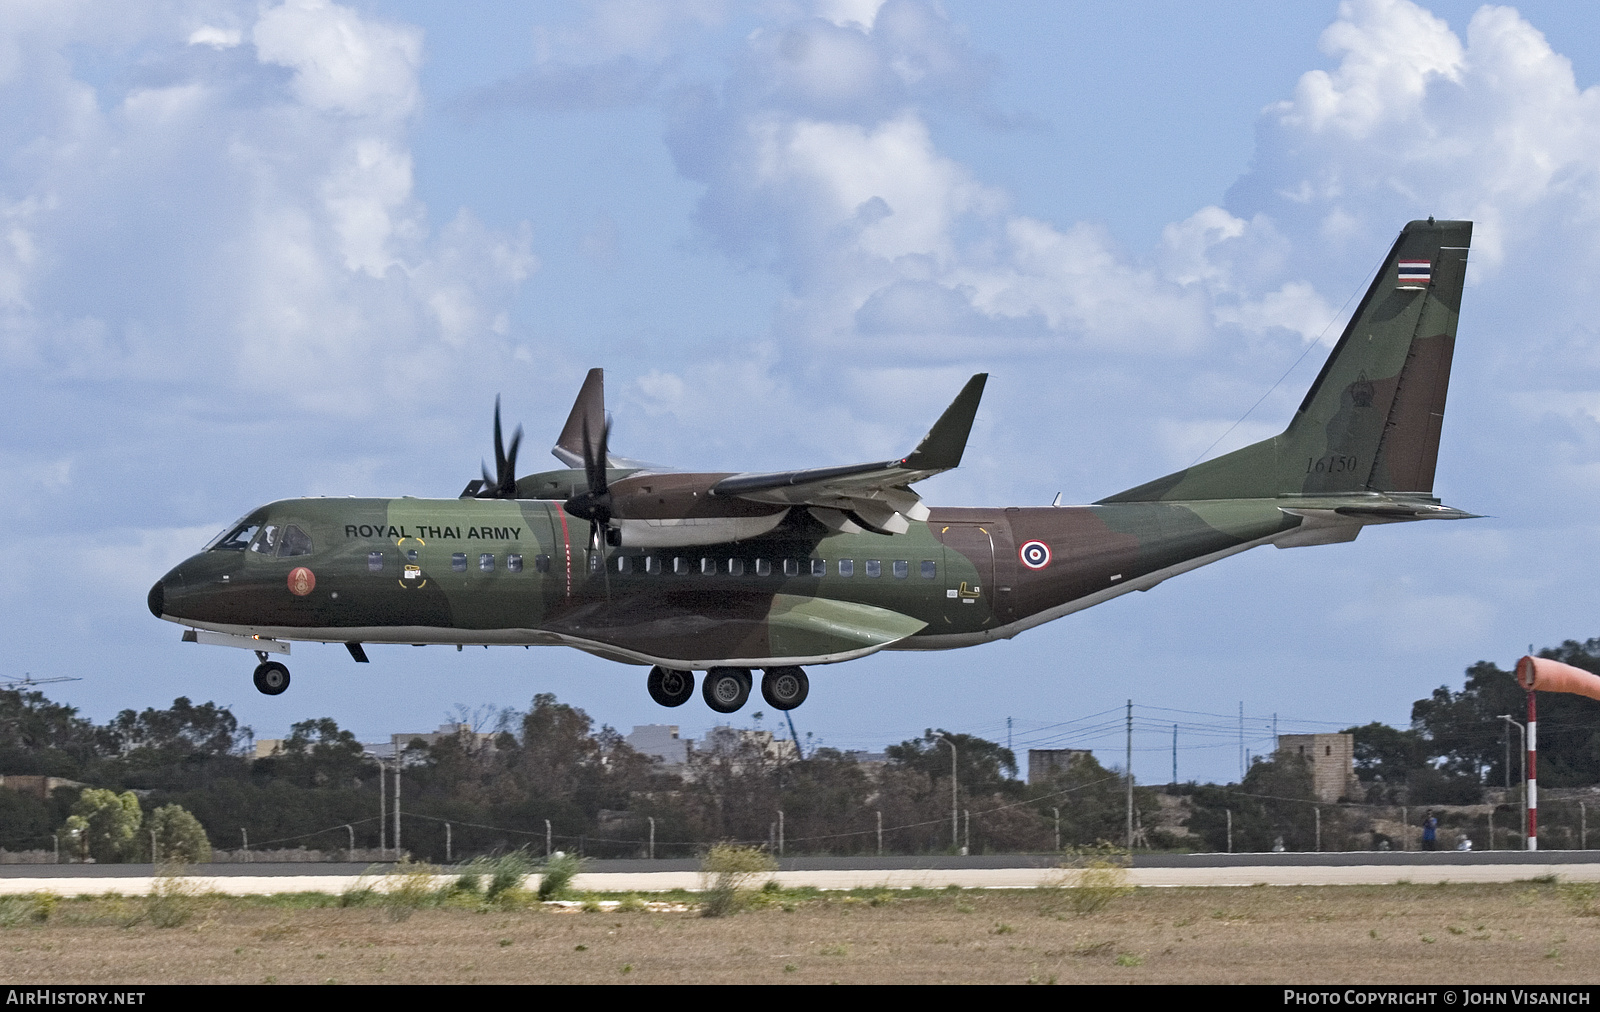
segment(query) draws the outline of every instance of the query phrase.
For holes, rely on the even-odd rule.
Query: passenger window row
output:
[[[827,575],[829,567],[827,560],[789,558],[781,560],[701,557],[697,559],[679,556],[669,560],[655,556],[617,555],[614,560],[615,571],[622,574],[638,573],[659,574],[668,569],[677,576],[690,574],[743,576],[750,573],[756,576],[771,576],[781,568],[782,575],[792,577],[803,575],[822,577]],[[890,571],[895,579],[908,579],[912,565],[910,560],[890,560]],[[496,556],[492,553],[479,553],[476,566],[480,572],[490,573],[496,571]],[[367,558],[369,572],[382,572],[385,567],[385,551],[370,551]],[[519,573],[524,571],[524,557],[519,553],[506,554],[504,565],[507,572]],[[856,575],[856,562],[852,559],[838,559],[835,568],[836,575],[847,578]],[[883,560],[864,560],[863,571],[868,578],[878,578],[884,574]],[[918,571],[921,579],[937,578],[938,569],[936,560],[921,560]],[[458,552],[451,555],[451,571],[467,572],[469,554]],[[551,568],[551,556],[542,554],[534,556],[535,571],[547,574]],[[599,573],[605,564],[600,554],[589,554],[590,572]],[[414,549],[403,552],[407,562],[416,563],[420,553]]]

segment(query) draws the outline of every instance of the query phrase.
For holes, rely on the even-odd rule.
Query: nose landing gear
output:
[[[289,670],[282,663],[266,660],[266,653],[258,652],[261,662],[255,670],[253,676],[254,685],[261,693],[274,696],[283,693],[289,686],[291,679]]]

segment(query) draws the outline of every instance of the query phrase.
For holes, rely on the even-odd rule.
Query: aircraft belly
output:
[[[597,644],[631,655],[689,667],[739,663],[821,663],[866,654],[917,632],[926,624],[920,619],[866,604],[779,593],[736,592],[710,588],[676,588],[653,594],[637,594],[607,603],[596,601],[576,607],[544,626],[549,632],[574,642]]]

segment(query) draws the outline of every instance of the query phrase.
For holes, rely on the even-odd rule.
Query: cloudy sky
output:
[[[248,653],[187,645],[145,611],[144,592],[163,571],[255,504],[294,495],[454,495],[488,452],[493,396],[529,430],[535,470],[587,367],[605,366],[618,452],[687,468],[741,470],[848,463],[907,451],[970,373],[992,373],[964,467],[922,486],[931,502],[951,505],[1092,500],[1279,430],[1294,408],[1375,265],[1404,221],[1430,215],[1477,221],[1436,493],[1490,519],[1373,529],[1349,546],[1256,551],[995,645],[943,654],[891,654],[819,669],[796,727],[838,747],[876,748],[937,725],[1031,745],[1093,744],[1120,758],[1121,741],[1054,726],[1134,701],[1142,707],[1136,773],[1165,781],[1176,720],[1182,778],[1237,776],[1238,742],[1191,726],[1245,707],[1256,752],[1274,712],[1299,730],[1409,717],[1410,703],[1481,658],[1508,664],[1529,645],[1599,635],[1600,351],[1600,32],[1578,4],[1498,7],[1382,0],[1225,8],[855,0],[556,4],[170,0],[140,4],[25,2],[0,5],[0,378],[0,676],[77,677],[50,690],[97,719],[182,696],[228,703],[265,738],[306,717],[330,715],[368,740],[438,725],[459,707],[520,706],[547,690],[617,727],[675,719],[693,736],[714,722],[700,702],[664,712],[645,697],[642,672],[569,651],[376,649],[360,668],[338,646],[297,648],[292,691],[270,700],[250,687]]]

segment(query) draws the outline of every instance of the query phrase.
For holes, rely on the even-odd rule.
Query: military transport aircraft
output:
[[[692,696],[698,670],[706,704],[724,714],[744,706],[759,668],[763,698],[777,710],[797,707],[809,693],[804,666],[852,660],[883,649],[950,649],[999,639],[1257,546],[1297,547],[1351,541],[1365,525],[1472,516],[1434,499],[1432,489],[1472,223],[1428,220],[1408,223],[1287,428],[1277,436],[1081,507],[932,508],[911,487],[960,463],[987,376],[974,375],[912,453],[893,460],[773,473],[683,473],[651,468],[610,455],[601,370],[591,370],[552,452],[567,468],[516,477],[520,427],[506,448],[495,411],[496,471],[470,483],[458,499],[285,499],[254,510],[153,585],[148,604],[155,616],[186,626],[185,641],[243,647],[258,653],[255,684],[265,694],[284,692],[290,672],[269,654],[288,654],[292,640],[345,644],[355,661],[367,662],[363,644],[568,645],[623,663],[649,665],[648,692],[663,706],[680,706]]]

